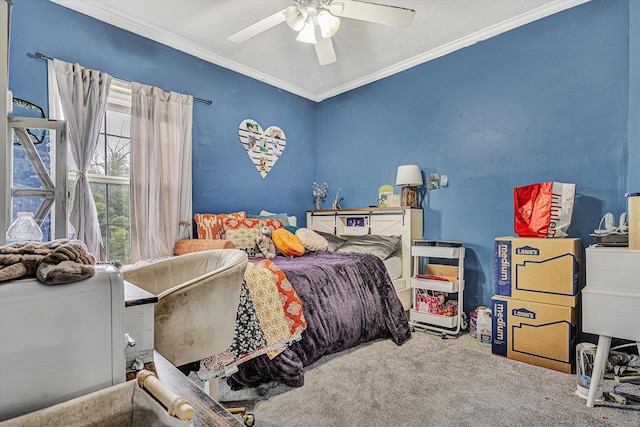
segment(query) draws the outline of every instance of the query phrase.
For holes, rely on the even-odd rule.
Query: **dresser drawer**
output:
[[[621,248],[609,247],[599,247],[593,246],[586,249],[586,285],[588,289],[626,294],[632,294],[640,297],[640,250],[631,250],[625,247]]]
[[[640,294],[636,293],[635,295],[604,292],[590,289],[587,286],[582,293],[582,326],[583,332],[614,337],[636,341],[640,341],[640,299]]]

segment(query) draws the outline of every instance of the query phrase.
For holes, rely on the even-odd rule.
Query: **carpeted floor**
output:
[[[259,396],[256,389],[231,391],[224,381],[220,380],[220,401],[226,406],[244,405],[256,418],[256,427],[335,426],[365,426],[369,427],[414,426],[640,426],[640,411],[624,408],[599,406],[587,409],[585,400],[574,394],[576,387],[576,376],[502,358],[491,354],[490,348],[480,346],[467,334],[443,340],[439,336],[416,331],[410,340],[400,347],[385,338],[324,358],[306,369],[304,387],[296,388],[273,384],[266,397]],[[610,390],[612,381],[606,381],[604,390]]]

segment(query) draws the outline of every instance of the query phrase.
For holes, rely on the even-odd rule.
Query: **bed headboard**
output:
[[[353,236],[366,234],[377,235],[391,235],[400,236],[402,240],[402,276],[394,281],[394,286],[405,308],[410,307],[410,282],[412,274],[413,264],[411,257],[411,248],[412,242],[423,238],[423,212],[422,208],[399,207],[397,208],[362,208],[335,210],[316,210],[307,212],[307,228],[328,233],[347,238]]]

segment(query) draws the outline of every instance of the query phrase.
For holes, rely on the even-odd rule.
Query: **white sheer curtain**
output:
[[[83,241],[98,261],[105,261],[105,253],[96,209],[88,179],[86,175],[97,146],[102,122],[104,117],[107,98],[112,77],[105,73],[84,68],[77,64],[72,64],[54,59],[48,61],[50,89],[56,84],[63,117],[67,121],[69,148],[69,166],[76,171],[77,175],[70,216],[70,220],[76,231],[76,238]],[[49,95],[55,96],[55,89]],[[54,116],[52,111],[51,117],[58,118]]]
[[[173,255],[174,243],[181,238],[182,223],[191,223],[192,209],[192,117],[193,97],[137,83],[132,82],[131,135],[131,229],[132,257],[134,262],[143,259]]]

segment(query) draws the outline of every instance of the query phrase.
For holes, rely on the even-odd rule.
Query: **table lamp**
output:
[[[398,167],[397,173],[396,184],[398,186],[402,186],[402,206],[419,207],[417,186],[423,185],[422,174],[419,165],[403,165]]]

